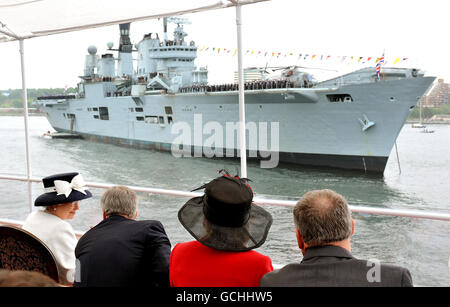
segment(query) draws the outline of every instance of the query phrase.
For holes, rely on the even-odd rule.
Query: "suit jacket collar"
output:
[[[118,215],[112,215],[102,220],[98,225],[110,225],[111,223],[116,224],[114,223],[119,223],[123,221],[130,220],[122,216]]]
[[[107,217],[107,220],[115,220],[113,221],[120,220],[127,220],[127,218],[123,216],[119,215],[109,215],[111,216]]]
[[[354,259],[354,258],[349,251],[341,247],[330,245],[327,245],[323,246],[316,246],[307,248],[302,262],[317,257],[332,257],[343,258]]]

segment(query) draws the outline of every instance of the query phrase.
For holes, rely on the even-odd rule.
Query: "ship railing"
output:
[[[353,213],[357,213],[379,215],[385,215],[403,217],[428,219],[433,220],[450,221],[450,214],[422,210],[400,209],[382,208],[378,207],[354,205],[348,205]],[[201,192],[193,192],[152,187],[132,186],[127,186],[131,189],[137,192],[182,197],[195,197],[203,195]],[[257,196],[253,200],[253,204],[264,206],[271,206],[294,207],[298,201],[292,200],[287,200],[269,199]],[[24,176],[16,176],[0,174],[0,179],[2,180],[19,181],[31,183],[41,183],[43,178],[32,177],[28,178]],[[117,184],[108,183],[86,182],[86,186],[94,188],[107,189],[116,185]],[[34,209],[30,206],[30,212]]]
[[[374,207],[348,205],[353,213],[357,213],[379,215],[385,215],[412,218],[416,218],[445,221],[450,221],[450,214],[435,212],[414,210],[402,209],[394,209]],[[180,197],[194,197],[201,196],[203,193],[150,187],[132,186],[126,185],[131,189],[137,192],[153,194],[157,194]],[[294,207],[297,201],[287,200],[268,199],[259,197],[255,197],[253,200],[253,204],[261,205],[289,207]],[[18,181],[27,182],[28,184],[41,182],[43,178],[32,177],[28,179],[27,177],[6,175],[0,174],[0,179],[3,180]],[[21,227],[24,222],[17,220],[4,218],[0,217],[0,224],[8,225],[17,227]],[[116,185],[117,184],[90,182],[86,182],[86,186],[94,188],[107,189]],[[78,239],[85,233],[83,231],[75,230],[75,234]],[[274,270],[275,269],[283,268],[284,264],[273,263]],[[30,206],[30,212],[34,209]]]

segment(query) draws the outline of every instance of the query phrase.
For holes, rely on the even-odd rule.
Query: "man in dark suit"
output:
[[[75,287],[117,286],[122,287],[138,286],[143,287],[169,287],[169,269],[171,246],[162,224],[158,221],[148,220],[136,221],[137,213],[137,197],[134,191],[126,187],[118,186],[108,189],[102,196],[101,201],[104,220],[84,234],[80,239],[75,250],[76,262]]]
[[[294,208],[294,220],[296,227],[296,233],[298,245],[303,254],[303,260],[299,263],[289,264],[282,268],[264,275],[259,284],[264,287],[338,286],[342,287],[347,286],[359,287],[366,286],[385,286],[404,287],[413,286],[410,272],[405,268],[393,265],[382,264],[377,260],[360,260],[352,257],[350,239],[354,232],[354,221],[345,199],[336,192],[329,190],[316,190],[306,193]]]

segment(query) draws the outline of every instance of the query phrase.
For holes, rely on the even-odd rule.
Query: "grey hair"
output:
[[[295,225],[304,242],[310,246],[319,246],[327,243],[340,241],[349,238],[352,233],[352,222],[351,213],[347,202],[343,196],[331,190],[326,189],[324,190],[315,190],[307,192],[298,202],[295,207],[293,212]]]
[[[135,216],[137,208],[138,201],[137,196],[135,192],[129,188],[124,186],[117,186],[109,188],[102,196],[101,199],[101,204],[105,212],[106,216],[115,215],[125,215],[131,218]]]

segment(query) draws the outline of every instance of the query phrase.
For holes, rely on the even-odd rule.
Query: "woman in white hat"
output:
[[[36,199],[34,205],[40,207],[44,207],[44,210],[33,211],[27,218],[22,228],[34,235],[44,242],[53,254],[57,263],[60,283],[66,285],[70,285],[73,283],[75,270],[75,256],[74,251],[77,243],[77,239],[71,225],[65,221],[73,219],[79,207],[79,201],[92,197],[92,193],[85,189],[85,184],[83,179],[80,174],[75,172],[71,173],[65,173],[49,176],[42,179],[45,192]]]

